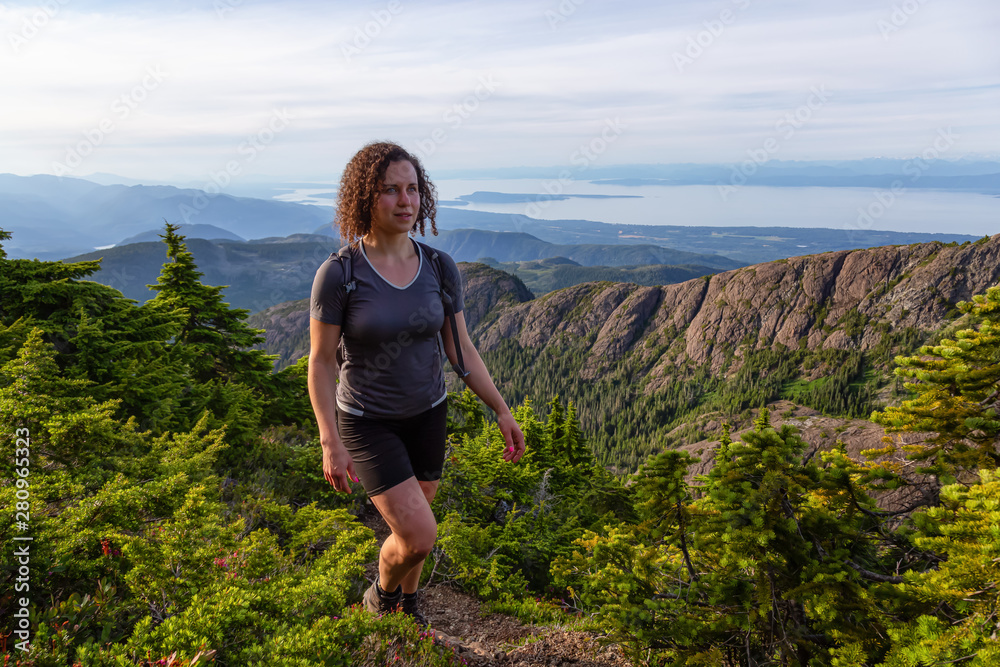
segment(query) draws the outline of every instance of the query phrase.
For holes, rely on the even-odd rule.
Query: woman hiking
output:
[[[338,192],[337,221],[347,246],[324,262],[315,275],[310,306],[309,394],[319,427],[325,479],[338,491],[350,492],[350,481],[359,481],[392,531],[380,549],[378,578],[364,594],[365,609],[380,614],[400,609],[425,627],[429,624],[420,609],[417,594],[423,563],[436,541],[436,521],[429,506],[438,488],[444,461],[447,407],[441,347],[468,387],[494,411],[506,444],[502,459],[517,463],[525,452],[524,437],[468,335],[464,318],[461,277],[453,259],[410,238],[418,231],[423,236],[428,219],[435,236],[436,192],[417,159],[396,144],[380,142],[367,144],[346,165]]]

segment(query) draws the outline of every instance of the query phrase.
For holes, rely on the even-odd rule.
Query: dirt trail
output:
[[[456,648],[460,656],[470,665],[477,667],[495,666],[510,667],[630,667],[617,646],[602,644],[596,634],[541,626],[525,625],[516,618],[501,614],[484,615],[477,600],[445,584],[431,585],[422,591],[422,608],[436,633],[443,642]],[[374,530],[380,543],[389,535],[389,529],[373,506],[369,505],[360,518],[363,523]],[[373,581],[377,574],[377,563],[367,564],[366,576]]]

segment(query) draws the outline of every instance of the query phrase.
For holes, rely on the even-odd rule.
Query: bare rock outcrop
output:
[[[462,275],[464,290],[464,316],[468,330],[473,331],[489,313],[502,304],[513,305],[532,300],[534,296],[528,288],[516,277],[482,264],[461,263],[459,268]]]
[[[663,287],[640,287],[630,284],[592,283],[575,286],[505,310],[488,326],[475,333],[482,350],[495,349],[503,340],[514,339],[523,347],[542,348],[565,335],[575,336],[588,350],[582,377],[587,378],[630,355],[636,366],[649,374],[654,386],[669,379],[672,367],[679,363],[708,364],[717,372],[729,354],[748,344],[751,350],[774,346],[870,350],[882,340],[870,324],[885,321],[892,329],[910,327],[926,331],[941,328],[956,305],[995,284],[1000,274],[1000,238],[1000,234],[984,241],[959,245],[932,243],[832,252],[780,260]]]

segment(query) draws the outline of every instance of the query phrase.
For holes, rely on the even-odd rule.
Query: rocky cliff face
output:
[[[881,339],[875,323],[886,323],[893,328],[939,329],[957,304],[995,283],[1000,275],[1000,238],[1000,234],[986,241],[958,246],[933,243],[833,252],[765,263],[664,287],[641,287],[625,284],[591,283],[561,290],[532,301],[507,307],[473,333],[482,351],[491,351],[510,338],[523,347],[543,347],[567,335],[578,337],[589,346],[583,375],[591,378],[629,354],[651,377],[647,390],[653,391],[670,377],[672,368],[679,364],[710,364],[714,372],[722,366],[726,356],[749,344],[751,350],[774,346],[871,350]]]
[[[464,290],[465,319],[468,330],[473,331],[480,325],[490,321],[489,315],[503,307],[516,305],[534,299],[533,295],[519,278],[481,264],[460,263],[459,267],[462,275]]]
[[[309,354],[309,298],[296,301],[285,302],[251,315],[248,319],[248,326],[265,330],[265,343],[257,347],[279,356],[275,361],[275,369],[279,370],[295,363],[302,357]]]
[[[1000,234],[984,242],[960,245],[934,243],[832,252],[759,264],[673,285],[650,287],[616,283],[588,283],[553,292],[535,300],[519,279],[481,264],[460,264],[465,286],[466,323],[481,351],[491,351],[510,339],[523,348],[542,348],[569,338],[586,348],[586,360],[581,371],[583,379],[593,378],[625,360],[649,379],[647,393],[668,382],[676,366],[710,364],[714,372],[720,369],[728,353],[738,356],[744,344],[755,350],[775,346],[869,350],[882,340],[876,324],[893,328],[911,327],[929,331],[941,328],[957,303],[983,291],[1000,277],[1000,238]],[[284,303],[253,316],[252,323],[268,330],[267,349],[287,363],[308,352],[307,301]]]

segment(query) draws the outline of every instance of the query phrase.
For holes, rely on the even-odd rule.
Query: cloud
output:
[[[824,86],[831,96],[782,147],[782,158],[838,158],[914,154],[939,127],[954,126],[963,138],[956,151],[1000,151],[1000,130],[991,119],[1000,101],[998,11],[991,0],[864,2],[763,2],[747,0],[611,3],[586,0],[412,3],[404,0],[355,4],[224,0],[125,3],[49,0],[50,16],[33,3],[0,5],[0,84],[15,102],[0,109],[5,132],[0,171],[44,173],[108,119],[115,125],[79,166],[77,174],[104,171],[137,177],[198,179],[237,155],[239,146],[266,125],[277,109],[292,116],[287,129],[246,165],[246,173],[331,180],[353,151],[372,138],[392,138],[412,146],[440,130],[447,136],[427,159],[433,168],[565,164],[580,142],[589,141],[608,119],[620,118],[628,127],[602,159],[606,163],[735,161],[775,131],[775,124],[807,102],[814,86]],[[152,66],[167,75],[138,102],[130,97]],[[122,97],[136,103],[126,118],[113,110]],[[497,83],[486,98],[475,97],[484,77]]]

